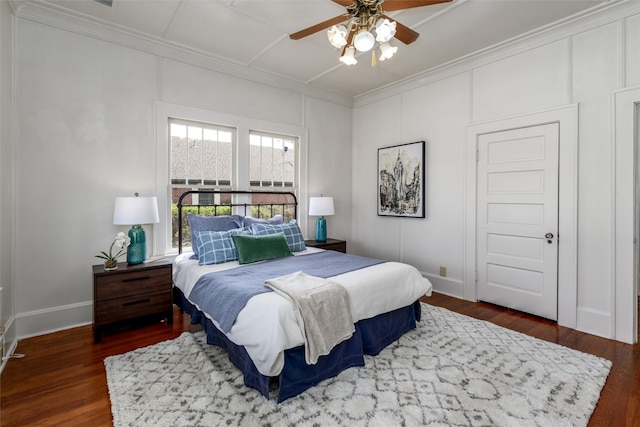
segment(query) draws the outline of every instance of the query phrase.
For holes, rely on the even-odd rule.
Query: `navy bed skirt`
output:
[[[347,368],[364,365],[364,355],[376,355],[385,347],[415,327],[421,316],[421,306],[419,301],[415,301],[412,305],[357,322],[353,336],[334,347],[330,354],[320,357],[315,365],[306,365],[304,345],[286,350],[284,356],[284,367],[278,378],[278,403],[299,394],[324,380],[335,376]],[[245,385],[255,389],[268,398],[271,378],[260,373],[244,348],[233,343],[200,311],[188,301],[178,288],[174,288],[174,303],[191,316],[191,324],[202,324],[207,336],[207,343],[225,348],[232,363],[243,372]]]

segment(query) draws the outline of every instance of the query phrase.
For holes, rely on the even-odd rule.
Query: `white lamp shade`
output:
[[[389,41],[395,35],[396,31],[396,21],[390,21],[386,19],[379,19],[376,24],[376,41],[383,43]]]
[[[353,44],[356,49],[361,52],[365,52],[370,50],[374,46],[375,42],[375,37],[369,31],[365,30],[360,30],[362,31],[358,32],[354,38]]]
[[[347,43],[347,28],[343,25],[335,26],[334,24],[327,32],[327,36],[329,41],[334,47],[339,48],[344,47]]]
[[[333,198],[331,197],[311,197],[309,207],[309,215],[314,216],[327,216],[335,214]]]
[[[357,61],[355,57],[355,48],[352,46],[348,46],[345,50],[344,56],[340,57],[340,61],[347,65],[353,65],[357,64]]]
[[[392,46],[387,42],[380,44],[380,52],[381,50],[380,60],[383,61],[390,58],[396,53],[398,48],[394,46]]]
[[[159,216],[157,204],[157,199],[154,195],[153,197],[117,197],[115,202],[113,222],[114,225],[134,225],[159,223]]]

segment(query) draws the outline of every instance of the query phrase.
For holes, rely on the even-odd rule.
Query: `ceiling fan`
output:
[[[449,2],[453,0],[331,0],[347,8],[346,13],[299,31],[290,35],[290,39],[297,40],[328,28],[327,35],[331,44],[337,48],[342,48],[341,61],[348,65],[356,64],[355,51],[365,52],[371,50],[378,42],[380,50],[380,60],[388,59],[397,51],[397,47],[392,47],[388,42],[394,37],[407,45],[413,42],[419,37],[418,33],[408,27],[389,18],[384,12],[388,12]],[[372,55],[372,66],[376,64],[375,49]]]

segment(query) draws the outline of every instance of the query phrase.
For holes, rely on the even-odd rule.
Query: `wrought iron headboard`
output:
[[[231,191],[209,190],[187,190],[180,196],[177,203],[178,215],[178,252],[182,254],[183,244],[183,235],[186,216],[183,210],[190,207],[195,208],[193,213],[200,214],[204,210],[213,209],[211,216],[216,216],[234,214],[259,218],[266,217],[270,218],[277,214],[282,214],[286,222],[297,218],[297,208],[298,204],[296,195],[291,192],[259,191]],[[214,203],[216,196],[228,196],[229,200],[219,203]],[[266,200],[253,201],[253,196],[259,196],[259,200],[264,196]],[[251,200],[242,201],[240,196],[245,196]],[[193,203],[195,194],[198,202]],[[273,201],[267,201],[270,197]],[[201,197],[203,195],[210,197]]]

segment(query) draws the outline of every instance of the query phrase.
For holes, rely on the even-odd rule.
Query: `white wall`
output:
[[[16,18],[15,57],[15,151],[15,218],[11,226],[3,224],[3,232],[15,231],[13,286],[18,336],[23,337],[92,322],[92,285],[91,266],[100,262],[94,255],[107,248],[116,233],[127,228],[112,225],[114,197],[136,193],[147,196],[165,190],[157,187],[157,164],[156,105],[158,101],[225,114],[229,114],[300,127],[307,130],[308,169],[305,183],[311,191],[335,195],[338,213],[330,222],[336,237],[348,238],[351,213],[347,202],[351,200],[350,142],[351,136],[351,106],[342,99],[333,100],[331,95],[317,97],[288,87],[252,81],[225,71],[216,71],[215,65],[205,60],[118,34],[89,34],[85,31],[69,31],[75,23],[50,24],[60,17],[48,17],[46,25],[30,16]]]
[[[592,320],[612,318],[613,218],[614,191],[611,131],[611,91],[640,84],[640,12],[636,1],[471,59],[357,100],[353,112],[350,100],[272,79],[258,82],[231,67],[152,43],[57,16],[41,17],[35,12],[14,17],[14,39],[9,35],[6,2],[2,2],[0,92],[2,103],[0,225],[1,242],[0,280],[5,288],[2,321],[14,315],[18,335],[22,337],[91,322],[92,286],[91,265],[98,263],[94,256],[122,229],[111,224],[114,197],[139,192],[143,194],[157,192],[155,103],[159,101],[301,127],[307,129],[307,187],[309,195],[332,195],[336,201],[336,215],[328,219],[329,236],[348,239],[350,251],[377,257],[409,261],[431,278],[437,289],[456,294],[464,285],[465,137],[468,124],[578,103],[579,107],[579,250],[578,329],[607,336],[607,329]],[[376,217],[376,148],[419,140],[427,140],[427,216],[426,220]],[[447,278],[438,277],[438,266],[447,266]],[[307,236],[313,236],[313,220],[307,226]]]
[[[577,21],[453,65],[449,69],[427,74],[406,85],[375,93],[357,100],[354,115],[354,241],[358,253],[400,260],[413,264],[432,280],[437,290],[462,297],[465,261],[464,212],[475,207],[465,206],[465,159],[463,154],[466,127],[472,124],[547,110],[570,104],[578,104],[578,242],[565,242],[578,247],[577,329],[610,338],[613,330],[614,222],[615,187],[612,130],[612,98],[615,90],[640,84],[640,4],[634,2]],[[426,220],[376,217],[376,157],[378,148],[418,140],[427,140]],[[447,266],[447,278],[439,277],[439,266]]]
[[[4,354],[6,354],[15,343],[15,326],[14,321],[12,267],[13,257],[12,248],[13,196],[13,174],[14,170],[12,162],[13,153],[12,146],[12,84],[12,16],[10,8],[7,2],[0,2],[0,289],[0,326],[5,328],[5,341]],[[4,366],[4,362],[0,359],[0,365]]]
[[[322,195],[334,197],[335,216],[326,217],[328,237],[351,241],[351,220],[352,180],[351,169],[353,163],[351,145],[351,133],[345,133],[344,129],[351,129],[352,117],[352,109],[307,96],[305,108],[306,122],[309,133],[309,145],[307,170],[309,175],[308,192],[309,197]],[[307,224],[307,238],[315,238],[315,217],[311,217]],[[348,242],[348,251],[351,252],[351,246]],[[313,178],[311,177],[322,177],[322,179]]]

